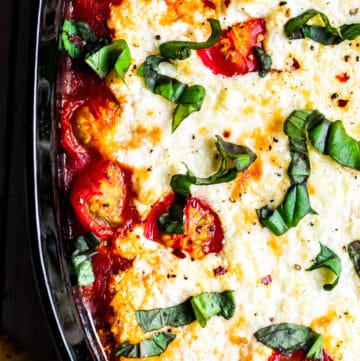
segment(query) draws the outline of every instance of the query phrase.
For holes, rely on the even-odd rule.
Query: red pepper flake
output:
[[[216,10],[216,5],[211,1],[207,0],[203,0],[204,6],[214,10]]]
[[[293,60],[293,63],[291,67],[292,70],[296,70],[300,68],[300,64],[296,58],[291,59]]]
[[[264,285],[268,285],[272,282],[272,278],[271,275],[268,275],[264,277],[261,281]]]
[[[350,78],[350,76],[345,72],[337,75],[336,74],[336,79],[343,83],[348,81]]]
[[[228,7],[230,6],[231,0],[225,0],[225,6]]]
[[[346,105],[347,105],[349,101],[344,99],[339,99],[338,102],[338,106],[344,108],[342,107],[346,107]]]
[[[224,130],[223,133],[222,132],[224,138],[229,138],[231,133],[230,132],[229,130]]]
[[[181,259],[182,259],[186,258],[186,254],[183,252],[178,248],[174,249],[172,253],[177,257]]]
[[[220,265],[221,266],[216,267],[218,268],[213,269],[213,272],[215,276],[219,276],[224,275],[228,272],[227,269]]]

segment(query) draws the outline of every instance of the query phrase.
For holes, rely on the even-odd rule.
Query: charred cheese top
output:
[[[116,240],[121,256],[134,260],[133,266],[113,277],[112,285],[114,314],[111,320],[111,329],[117,344],[127,341],[134,343],[142,341],[145,336],[135,318],[135,310],[173,306],[200,292],[235,290],[236,310],[232,318],[213,317],[204,329],[196,322],[170,330],[176,337],[163,354],[148,360],[185,360],[266,361],[273,351],[254,339],[254,331],[272,323],[289,322],[309,326],[324,336],[324,347],[335,361],[353,361],[358,359],[360,327],[360,283],[346,250],[347,245],[360,237],[360,173],[341,166],[309,145],[311,172],[308,182],[311,204],[317,214],[308,215],[282,236],[276,236],[260,225],[255,210],[267,204],[276,207],[281,203],[290,184],[286,173],[290,160],[287,136],[283,133],[283,122],[294,109],[317,109],[331,120],[342,120],[347,132],[356,139],[360,139],[360,40],[345,41],[338,45],[324,46],[309,39],[289,40],[284,33],[284,23],[312,7],[325,13],[336,28],[342,24],[360,22],[359,4],[353,0],[290,0],[281,6],[278,0],[232,0],[227,7],[222,1],[212,1],[213,7],[206,6],[206,1],[124,0],[120,5],[112,6],[108,27],[113,30],[114,39],[125,39],[131,51],[131,66],[123,82],[114,74],[107,77],[106,82],[116,96],[121,106],[116,122],[99,135],[95,147],[107,157],[131,166],[133,170],[132,184],[136,193],[136,207],[144,219],[149,213],[152,205],[171,191],[170,180],[173,174],[186,172],[185,164],[200,177],[207,177],[217,170],[220,161],[216,158],[215,135],[226,135],[226,141],[250,147],[259,157],[247,171],[239,174],[233,182],[207,186],[191,186],[191,195],[206,201],[220,217],[225,234],[222,251],[218,254],[209,254],[198,261],[174,256],[171,249],[145,238],[142,226],[136,227],[126,237]],[[203,64],[195,50],[188,59],[171,64],[161,63],[160,71],[187,84],[201,84],[207,91],[201,110],[188,116],[175,132],[171,133],[171,119],[175,104],[145,88],[143,78],[136,73],[148,55],[159,54],[159,44],[172,40],[204,41],[210,34],[208,17],[219,19],[222,29],[252,18],[264,18],[266,23],[264,47],[272,59],[272,71],[262,79],[256,72],[230,77],[215,74]],[[324,272],[305,272],[319,252],[319,242],[331,248],[341,259],[343,269],[338,285],[330,292],[323,290]],[[223,275],[215,276],[213,270],[221,265],[228,271]],[[346,72],[347,82],[340,82],[339,77]],[[347,100],[345,106],[338,100]]]

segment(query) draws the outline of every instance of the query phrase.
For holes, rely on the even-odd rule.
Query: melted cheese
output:
[[[148,360],[183,360],[266,361],[272,351],[254,339],[253,332],[271,323],[290,322],[310,326],[325,337],[325,348],[335,361],[353,361],[358,359],[358,336],[360,332],[360,282],[345,250],[350,242],[360,237],[360,177],[358,172],[343,168],[310,147],[311,173],[309,184],[312,206],[319,215],[307,215],[299,224],[280,237],[276,237],[268,229],[260,227],[255,210],[267,204],[277,206],[282,200],[290,182],[286,174],[290,158],[286,137],[282,130],[283,121],[294,109],[305,108],[317,109],[332,120],[341,119],[350,135],[360,138],[360,73],[359,68],[360,40],[346,41],[336,46],[324,46],[307,39],[290,41],[284,36],[283,27],[286,21],[310,8],[315,8],[327,14],[333,26],[360,21],[358,6],[354,0],[289,0],[285,6],[279,6],[279,1],[232,0],[229,7],[218,1],[213,1],[214,8],[204,6],[204,2],[150,0],[123,0],[120,6],[112,6],[109,27],[113,29],[116,39],[126,39],[131,50],[133,65],[139,66],[149,54],[157,54],[160,42],[177,39],[204,41],[210,32],[206,17],[218,17],[223,28],[250,18],[263,17],[266,21],[265,49],[272,57],[274,71],[262,79],[255,73],[228,78],[214,74],[204,66],[195,52],[175,67],[168,64],[162,65],[161,71],[188,84],[202,84],[206,90],[206,97],[201,110],[187,117],[175,132],[171,134],[171,120],[174,104],[146,89],[134,67],[126,74],[126,85],[114,76],[106,80],[123,108],[112,130],[112,146],[103,150],[106,156],[129,165],[134,169],[133,186],[137,194],[136,204],[143,218],[150,212],[150,206],[170,191],[169,180],[174,173],[186,171],[183,162],[199,176],[208,176],[216,171],[218,164],[215,158],[215,134],[229,134],[228,141],[248,146],[256,152],[258,159],[249,170],[230,183],[208,186],[191,186],[192,195],[207,201],[219,215],[225,232],[224,248],[218,255],[210,254],[200,260],[178,259],[168,249],[145,239],[142,227],[137,228],[127,239],[118,239],[119,253],[128,258],[135,258],[133,267],[115,276],[113,305],[114,311],[111,330],[117,343],[140,341],[145,337],[134,316],[134,310],[172,306],[204,291],[236,290],[236,314],[229,320],[214,316],[203,329],[196,323],[171,330],[177,336],[163,354]],[[319,251],[319,241],[340,255],[343,268],[339,284],[332,292],[322,290],[323,275],[320,271],[305,272]],[[226,275],[214,276],[213,270],[221,265],[227,269]],[[340,82],[337,76],[346,73],[349,77],[348,82]],[[338,107],[339,99],[349,100],[345,107]],[[272,281],[266,285],[263,279],[269,275]]]

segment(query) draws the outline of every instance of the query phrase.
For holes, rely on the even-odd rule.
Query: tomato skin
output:
[[[158,223],[159,217],[163,214],[167,212],[174,199],[174,194],[170,193],[165,197],[154,204],[146,220],[144,233],[146,238],[166,245],[174,249],[174,254],[181,258],[185,257],[183,251],[187,252],[193,259],[199,259],[209,253],[217,253],[221,251],[223,246],[222,242],[224,238],[224,234],[219,217],[206,202],[197,198],[190,196],[186,199],[186,204],[184,208],[184,234],[180,234],[172,235],[164,234],[159,230]]]
[[[161,233],[158,226],[158,221],[161,215],[167,212],[170,206],[174,199],[174,195],[175,194],[171,193],[167,195],[163,199],[158,201],[153,205],[152,204],[151,210],[149,214],[146,219],[144,234],[147,239],[155,241],[159,241],[161,237]]]
[[[313,359],[309,359],[305,357],[305,352],[300,350],[295,352],[288,355],[282,354],[282,353],[278,351],[274,351],[270,357],[268,361],[314,361]],[[323,361],[333,361],[329,355],[324,351],[323,352]]]
[[[70,201],[76,217],[83,227],[85,231],[92,232],[97,235],[100,239],[108,239],[120,230],[125,229],[127,225],[131,220],[134,213],[131,208],[130,199],[130,176],[118,162],[101,159],[95,159],[82,171],[77,176],[72,187],[70,197]]]
[[[258,65],[252,49],[255,45],[263,48],[263,44],[262,39],[265,32],[265,19],[253,19],[248,21],[234,25],[232,28],[223,30],[222,35],[217,43],[213,46],[209,48],[198,50],[197,52],[205,66],[206,66],[215,74],[219,74],[228,77],[244,74],[258,70]]]
[[[92,262],[95,278],[95,282],[89,286],[83,287],[82,294],[85,298],[92,312],[93,318],[99,327],[105,323],[110,319],[112,310],[110,304],[112,297],[110,287],[112,276],[131,267],[133,260],[128,260],[123,258],[118,254],[116,252],[114,247],[101,245],[98,249],[98,253],[92,256]]]

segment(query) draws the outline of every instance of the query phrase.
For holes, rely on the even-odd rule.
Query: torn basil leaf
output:
[[[186,202],[186,198],[190,193],[190,189],[191,185],[211,185],[229,182],[235,179],[239,171],[246,171],[257,158],[256,154],[252,150],[247,147],[224,141],[218,134],[216,137],[217,141],[215,144],[221,159],[220,165],[218,171],[212,175],[206,178],[196,177],[194,173],[186,166],[187,170],[186,174],[176,174],[172,176],[170,183],[172,189],[175,195],[175,199],[171,205],[168,213],[163,214],[159,219],[158,225],[161,231],[168,234],[181,234],[184,232],[183,223],[183,214],[179,211],[184,209]]]
[[[323,345],[324,339],[322,335],[318,334],[317,334],[313,343],[313,344],[309,350],[306,354],[306,358],[309,359],[323,361]]]
[[[179,327],[185,325],[192,323],[196,319],[193,311],[190,298],[182,303],[175,306],[165,308],[161,308],[149,310],[140,310],[135,312],[136,319],[138,323],[145,333],[146,332],[161,329],[167,326]]]
[[[282,204],[277,209],[271,209],[270,207],[266,206],[260,209],[256,210],[257,215],[262,225],[267,227],[277,236],[284,234],[289,228],[294,227],[298,224],[300,220],[308,214],[313,214],[314,212],[311,207],[309,196],[306,184],[295,184],[289,188]]]
[[[86,53],[90,51],[95,47],[97,43],[97,39],[93,31],[87,23],[80,20],[70,19],[65,19],[61,30],[60,47],[66,50],[70,57],[77,59],[83,57]]]
[[[160,332],[151,337],[140,342],[136,344],[131,344],[128,340],[116,348],[115,353],[115,357],[123,356],[129,358],[144,358],[154,356],[158,356],[162,354],[167,348],[170,343],[174,340],[176,336],[170,333],[164,332]]]
[[[85,61],[98,75],[102,80],[110,71],[110,70],[114,69],[123,81],[126,72],[130,66],[131,58],[130,51],[128,46],[125,40],[118,40],[108,45],[104,46],[98,50],[90,54],[85,57]]]
[[[260,47],[254,45],[253,50],[254,54],[258,63],[259,69],[258,73],[261,78],[265,77],[269,72],[271,68],[272,64],[272,60],[270,56]]]
[[[312,348],[311,354],[316,354],[315,360],[321,360],[322,356],[322,337],[318,333],[314,332],[311,328],[300,325],[289,323],[278,323],[280,324],[275,324],[259,329],[254,335],[257,340],[272,349],[287,355],[300,350],[308,353]]]
[[[284,124],[284,132],[289,136],[289,145],[291,160],[288,170],[288,174],[290,179],[292,188],[289,189],[287,194],[283,203],[278,209],[274,210],[267,206],[256,211],[259,219],[262,225],[268,227],[274,234],[279,235],[284,233],[291,227],[297,224],[300,219],[299,217],[314,212],[311,208],[306,183],[310,173],[310,165],[306,141],[308,137],[313,147],[325,155],[328,155],[339,164],[353,169],[360,170],[360,142],[356,140],[347,134],[341,121],[329,122],[322,113],[316,110],[295,110],[289,115]]]
[[[226,319],[230,319],[233,315],[235,311],[235,298],[234,291],[227,291],[220,293],[210,292],[206,292],[192,298],[191,303],[195,316],[201,327],[205,327],[207,322],[211,318],[216,315],[220,315]]]
[[[351,242],[348,246],[348,253],[353,264],[356,272],[359,277],[360,277],[360,242],[359,240]]]
[[[327,16],[321,12],[314,9],[310,9],[298,16],[289,20],[285,25],[285,32],[289,39],[298,39],[309,38],[324,45],[331,45],[338,44],[346,40],[352,40],[356,38],[360,35],[360,24],[344,24],[338,29],[332,26]],[[317,16],[321,18],[322,25],[309,25],[308,22]]]
[[[168,59],[177,59],[182,60],[187,58],[191,55],[191,50],[208,48],[216,44],[220,37],[222,33],[219,21],[215,19],[208,19],[211,27],[211,34],[209,38],[204,42],[175,41],[171,41],[161,44],[159,48],[161,56]]]
[[[138,71],[138,75],[144,78],[145,84],[146,87],[155,94],[160,95],[177,104],[177,105],[173,113],[172,128],[173,133],[187,116],[188,117],[192,113],[200,110],[206,94],[205,89],[200,85],[189,86],[171,77],[158,73],[159,65],[163,62],[169,61],[166,58],[152,55],[146,58],[145,62],[140,67]]]
[[[245,172],[253,163],[257,157],[255,153],[250,148],[232,143],[224,141],[220,136],[216,135],[217,142],[215,144],[220,156],[221,160],[220,166],[217,172],[206,178],[196,177],[188,167],[186,175],[181,175],[183,178],[182,184],[185,185],[185,178],[190,186],[191,184],[198,185],[208,185],[224,183],[231,181],[236,178],[237,172]],[[174,192],[179,192],[179,188],[173,188]],[[229,163],[233,163],[233,168]],[[176,182],[172,182],[172,187]],[[176,175],[173,177],[177,177],[180,175]]]
[[[229,320],[233,315],[235,311],[235,298],[234,291],[225,291],[223,292],[205,292],[193,297],[191,297],[182,303],[171,307],[136,311],[135,315],[137,321],[142,329],[146,332],[161,329],[168,326],[177,327],[189,324],[196,320],[200,323],[201,327],[205,327],[208,320],[214,316],[219,315]]]
[[[340,258],[330,249],[324,245],[320,244],[321,249],[319,253],[315,259],[315,263],[310,267],[305,270],[307,271],[311,271],[323,268],[329,269],[335,276],[334,282],[324,284],[323,287],[325,290],[330,291],[337,285],[339,280],[342,269],[341,262]]]
[[[74,270],[77,277],[77,284],[80,286],[86,286],[91,284],[95,281],[95,277],[93,271],[91,259],[92,256],[97,253],[96,247],[101,244],[99,240],[93,233],[88,233],[78,237],[75,243],[75,250],[72,254],[71,258]]]
[[[360,143],[356,140],[347,134],[343,124],[341,121],[330,122],[325,116],[315,109],[307,118],[307,130],[309,139],[312,144],[317,150],[326,155],[328,155],[339,164],[353,169],[360,170]]]
[[[333,158],[336,162],[340,164],[351,168],[360,170],[360,145],[358,141],[351,137],[347,134],[341,121],[336,121],[331,123],[330,128],[328,134],[326,146],[326,154]]]

